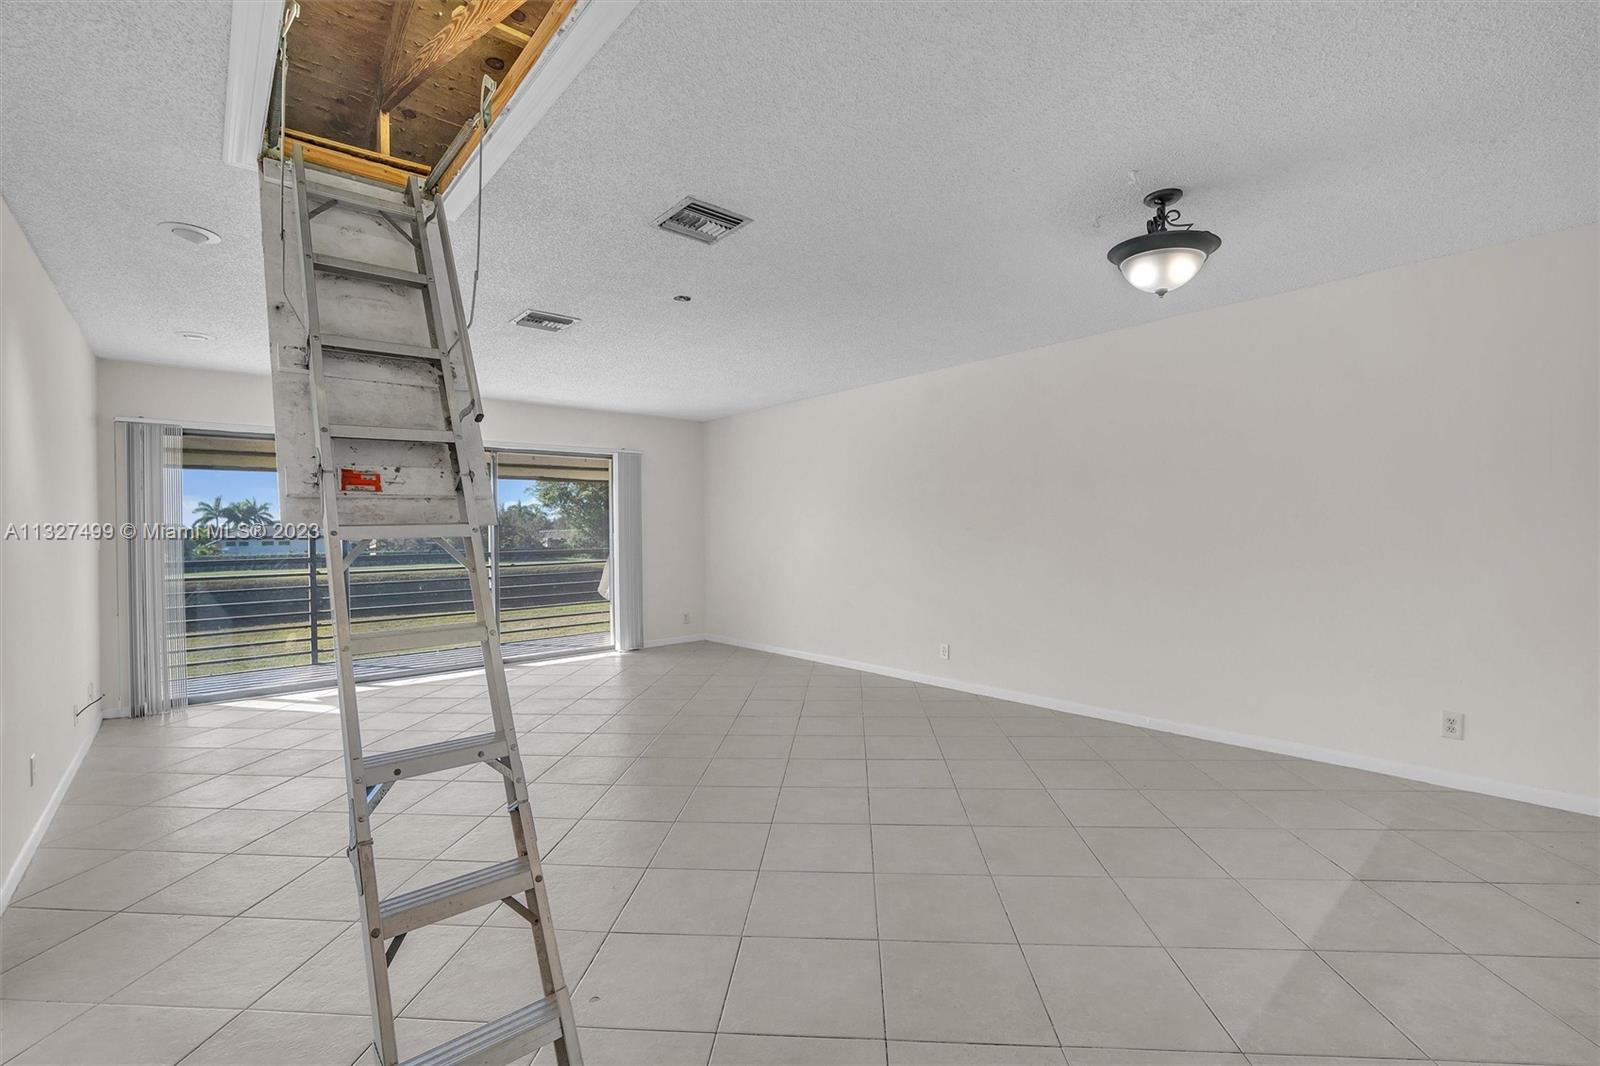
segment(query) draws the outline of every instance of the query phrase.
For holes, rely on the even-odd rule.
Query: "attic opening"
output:
[[[277,77],[264,135],[269,154],[276,154],[281,103],[283,153],[300,146],[308,163],[388,184],[404,185],[410,176],[422,177],[435,190],[444,190],[470,156],[484,133],[477,120],[486,90],[489,121],[498,117],[573,10],[576,0],[333,0],[289,0],[289,9],[299,6],[284,38],[283,77]]]

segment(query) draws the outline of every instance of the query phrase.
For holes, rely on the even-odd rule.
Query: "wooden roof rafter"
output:
[[[452,156],[446,143],[460,140],[464,121],[471,121],[478,112],[483,74],[497,80],[489,111],[499,115],[576,4],[574,0],[394,0],[389,4],[346,5],[342,0],[300,0],[306,10],[289,41],[287,146],[304,145],[308,162],[390,184],[403,184],[409,175],[429,172],[440,159]]]

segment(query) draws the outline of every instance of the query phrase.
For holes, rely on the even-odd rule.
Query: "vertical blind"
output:
[[[611,592],[614,608],[616,647],[624,652],[643,648],[642,519],[641,453],[622,450],[617,453],[613,473],[613,491],[614,495],[612,551],[615,564],[611,569]]]
[[[133,526],[133,536],[128,539],[130,712],[133,717],[168,714],[187,705],[182,540],[174,534],[184,526],[182,486],[183,446],[180,426],[145,422],[125,422],[122,426],[127,466],[126,521]]]

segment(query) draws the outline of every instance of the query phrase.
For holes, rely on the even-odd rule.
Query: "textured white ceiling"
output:
[[[484,390],[493,396],[703,418],[942,367],[1592,221],[1597,203],[1597,4],[852,4],[848,3],[643,2],[487,187],[483,271],[474,336]],[[226,3],[12,2],[0,7],[0,187],[99,353],[111,357],[266,372],[267,350],[253,176],[219,161],[229,12]],[[1222,250],[1194,283],[1162,302],[1134,291],[1103,258],[1106,247],[1141,230],[1143,192],[1173,183],[1187,188],[1186,217],[1223,237]],[[754,216],[749,228],[712,248],[653,230],[652,219],[687,194]],[[507,321],[529,305],[584,320],[561,336],[513,328]],[[188,220],[222,232],[222,246],[191,249],[154,230],[161,219]],[[471,275],[472,211],[456,225],[457,255]],[[215,342],[182,342],[178,330],[206,330]]]

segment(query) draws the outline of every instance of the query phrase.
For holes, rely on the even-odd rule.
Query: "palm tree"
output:
[[[197,504],[194,509],[195,518],[193,523],[193,527],[217,525],[229,521],[231,505],[224,505],[221,497],[217,496],[213,501],[203,501]]]
[[[253,497],[231,504],[227,510],[228,516],[234,524],[243,525],[265,524],[274,521],[271,503],[256,501]]]

